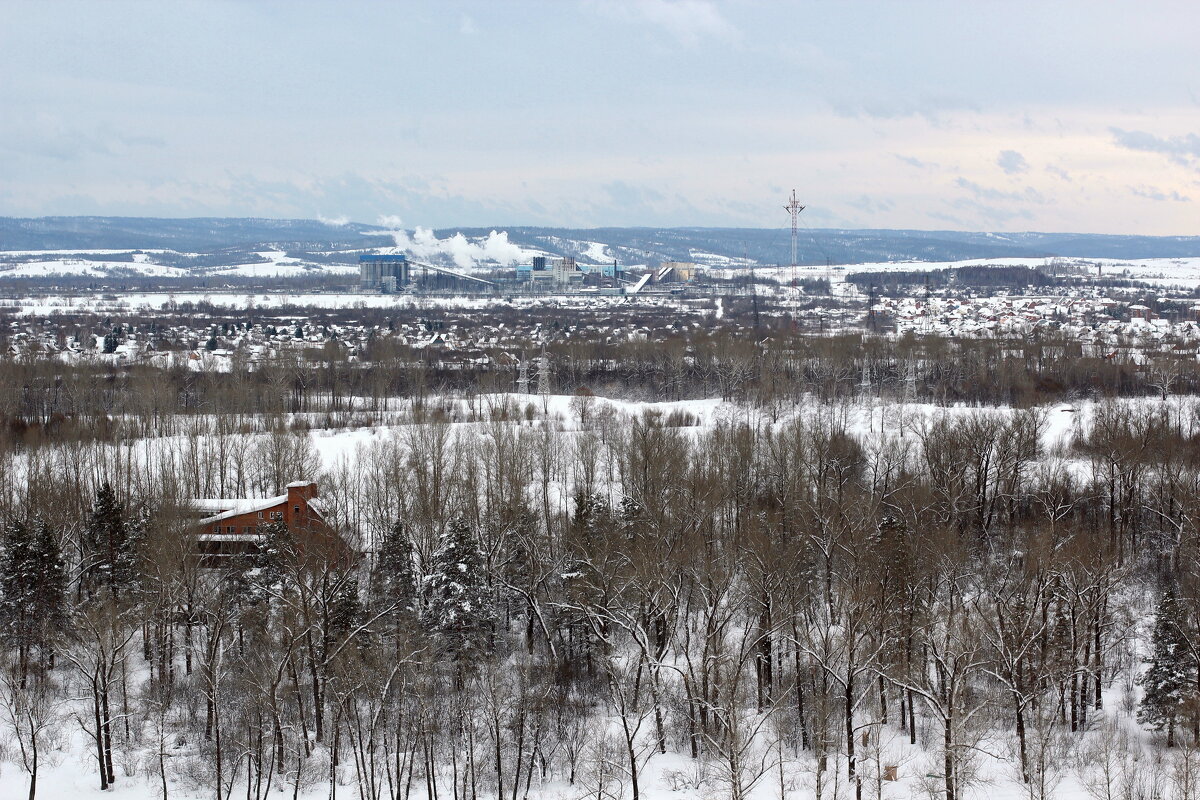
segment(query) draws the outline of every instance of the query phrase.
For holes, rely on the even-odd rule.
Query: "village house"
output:
[[[265,540],[264,526],[280,521],[287,526],[299,552],[318,555],[328,560],[347,560],[355,551],[326,521],[316,482],[300,481],[286,485],[284,494],[266,498],[232,499],[194,499],[187,502],[185,509],[195,521],[196,551],[203,566],[220,567],[233,558],[253,554]]]

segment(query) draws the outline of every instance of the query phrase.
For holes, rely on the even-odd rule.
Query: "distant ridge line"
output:
[[[228,248],[249,249],[270,247],[290,251],[345,250],[383,246],[381,225],[351,222],[340,224],[318,220],[224,217],[167,218],[91,216],[55,216],[35,218],[0,217],[0,250],[170,249],[185,252],[213,252]],[[979,258],[1167,258],[1200,257],[1200,236],[1153,236],[1108,234],[1026,232],[1012,233],[839,228],[802,230],[800,251],[811,256],[800,264],[848,264],[891,261],[952,261]],[[790,233],[788,228],[697,227],[601,227],[593,228],[495,225],[436,229],[439,239],[460,232],[468,237],[485,236],[493,230],[506,231],[510,241],[523,247],[569,256],[579,254],[588,242],[602,244],[622,263],[651,263],[664,260],[691,261],[696,253],[741,263],[744,255],[756,264],[783,264],[790,259]]]

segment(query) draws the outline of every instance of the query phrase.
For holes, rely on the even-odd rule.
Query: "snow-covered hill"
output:
[[[116,275],[124,268],[131,274],[168,275],[152,269],[153,264],[197,273],[244,274],[230,269],[273,262],[280,274],[354,269],[358,254],[394,247],[419,259],[439,261],[462,268],[506,266],[530,260],[533,256],[572,257],[584,265],[617,261],[628,267],[676,260],[716,267],[777,265],[790,262],[790,235],[785,229],[751,228],[600,228],[578,229],[513,226],[436,229],[403,229],[396,220],[381,220],[379,224],[309,220],[234,219],[168,219],[101,217],[56,217],[32,219],[0,218],[0,271],[15,277],[44,274]],[[1200,236],[1156,237],[1084,234],[814,229],[805,228],[799,236],[799,259],[806,265],[887,264],[917,261],[945,264],[981,259],[1044,259],[1052,257],[1099,259],[1116,262],[1133,259],[1200,258]],[[133,253],[148,257],[127,267],[96,262],[131,262]],[[47,264],[26,274],[13,269],[29,263]],[[74,257],[92,265],[50,263]],[[261,275],[271,270],[261,266],[248,274]],[[260,256],[278,251],[284,256]]]
[[[123,220],[116,218],[71,218],[60,222],[0,219],[0,281],[17,279],[153,277],[177,279],[219,277],[246,279],[352,276],[358,269],[358,257],[365,253],[406,253],[411,259],[466,270],[488,271],[528,263],[535,257],[569,257],[588,267],[616,262],[627,268],[652,267],[664,261],[689,261],[730,274],[750,266],[787,279],[793,269],[775,266],[790,259],[787,231],[763,229],[528,228],[524,227],[432,230],[351,224],[337,226],[309,221],[234,220]],[[994,265],[1044,266],[1054,258],[1065,266],[1167,285],[1200,284],[1200,237],[1132,237],[1054,234],[1008,234],[904,231],[806,231],[802,234],[796,278],[829,277],[835,281],[854,271],[911,271]],[[124,244],[128,247],[80,247],[91,242],[101,245]],[[29,246],[41,242],[46,250]]]

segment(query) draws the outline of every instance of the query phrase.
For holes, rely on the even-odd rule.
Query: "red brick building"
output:
[[[325,521],[316,483],[301,481],[288,484],[285,494],[269,498],[233,499],[195,499],[188,502],[187,509],[195,519],[197,552],[205,566],[220,566],[222,561],[231,557],[253,553],[263,540],[262,526],[275,522],[282,522],[288,527],[300,552],[319,553],[328,558],[346,559],[353,551],[349,544]]]

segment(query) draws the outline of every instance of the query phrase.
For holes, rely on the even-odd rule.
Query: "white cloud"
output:
[[[597,7],[606,12],[615,12],[635,21],[648,23],[662,29],[684,45],[693,46],[708,38],[727,39],[736,38],[737,29],[723,16],[715,3],[710,0],[629,0],[625,2],[599,3]]]

